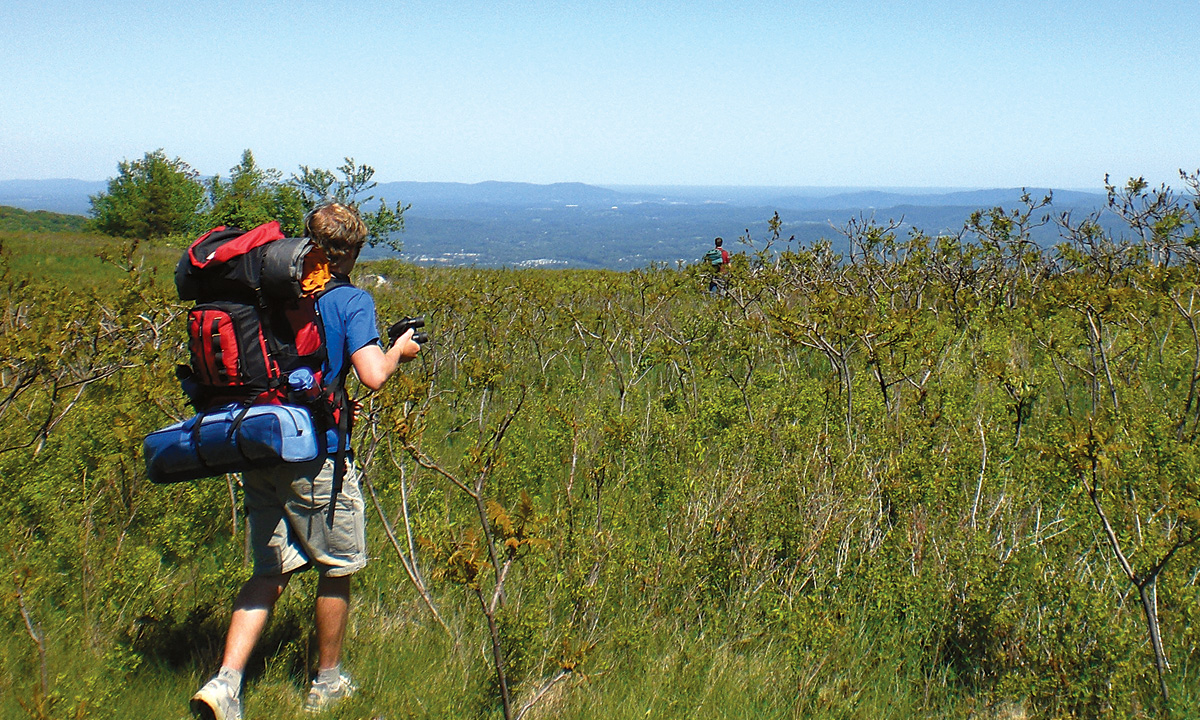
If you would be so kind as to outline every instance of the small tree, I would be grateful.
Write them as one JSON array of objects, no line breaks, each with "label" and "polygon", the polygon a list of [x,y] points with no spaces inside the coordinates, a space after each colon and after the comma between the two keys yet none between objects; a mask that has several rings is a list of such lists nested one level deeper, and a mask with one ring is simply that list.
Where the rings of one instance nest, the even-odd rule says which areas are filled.
[{"label": "small tree", "polygon": [[369,231],[368,242],[372,246],[382,243],[399,253],[402,243],[391,238],[391,232],[404,230],[404,212],[411,206],[398,202],[390,208],[386,200],[381,199],[378,210],[362,213],[361,208],[375,199],[369,192],[378,185],[373,179],[375,169],[368,165],[358,165],[353,158],[346,157],[344,164],[337,169],[341,177],[329,170],[301,165],[299,174],[293,174],[290,182],[303,196],[306,208],[311,209],[321,202],[333,201],[358,207]]},{"label": "small tree", "polygon": [[303,218],[306,210],[301,193],[294,187],[282,181],[282,174],[277,170],[258,167],[251,150],[247,149],[243,153],[240,163],[230,169],[228,180],[215,175],[209,183],[211,210],[205,215],[207,227],[222,225],[249,229],[272,220],[278,220],[283,232],[291,237],[303,234]]},{"label": "small tree", "polygon": [[95,229],[108,235],[149,239],[158,239],[174,234],[188,233],[195,229],[198,214],[205,205],[205,190],[198,178],[198,173],[180,158],[168,159],[162,148],[145,154],[141,160],[119,162],[117,177],[109,179],[107,191],[90,197],[92,224]]},{"label": "small tree", "polygon": [[400,244],[388,236],[404,227],[403,213],[409,207],[399,202],[392,208],[382,199],[376,211],[366,211],[365,206],[376,198],[369,192],[378,185],[372,179],[375,169],[368,165],[359,165],[350,157],[335,171],[301,165],[298,172],[285,182],[279,170],[261,168],[256,162],[251,151],[246,149],[238,165],[230,169],[229,180],[213,177],[209,185],[212,209],[206,215],[206,226],[226,225],[248,229],[271,220],[278,220],[284,233],[293,237],[304,234],[303,221],[305,214],[323,201],[335,201],[358,207],[369,232],[368,242],[373,246],[382,243],[399,252]]}]

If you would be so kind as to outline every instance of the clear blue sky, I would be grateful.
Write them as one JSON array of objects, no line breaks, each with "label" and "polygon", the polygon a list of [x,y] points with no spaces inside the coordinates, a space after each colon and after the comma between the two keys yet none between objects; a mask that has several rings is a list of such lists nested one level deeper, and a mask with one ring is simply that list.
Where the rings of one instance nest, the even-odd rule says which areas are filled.
[{"label": "clear blue sky", "polygon": [[1099,187],[1106,173],[1177,185],[1177,169],[1200,169],[1200,1],[982,2],[916,0],[893,3],[781,1],[464,2],[456,0],[97,2],[50,0],[0,0],[0,179],[74,178],[92,180],[113,176],[118,162],[160,147],[206,174],[225,173],[249,147],[261,164],[290,174],[300,164],[334,168],[346,155],[376,167],[378,180],[457,181],[505,180],[544,183],[842,186]]}]

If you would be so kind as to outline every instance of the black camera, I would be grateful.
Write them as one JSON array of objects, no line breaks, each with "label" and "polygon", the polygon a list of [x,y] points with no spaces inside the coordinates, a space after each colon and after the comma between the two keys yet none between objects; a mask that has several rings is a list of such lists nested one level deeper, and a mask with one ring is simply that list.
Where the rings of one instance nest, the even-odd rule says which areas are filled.
[{"label": "black camera", "polygon": [[[389,327],[387,332],[388,338],[388,348],[395,344],[397,339],[410,329],[416,331],[425,326],[424,316],[418,316],[416,317],[405,317]],[[415,343],[422,344],[428,342],[428,334],[421,332],[414,332],[412,339]]]}]

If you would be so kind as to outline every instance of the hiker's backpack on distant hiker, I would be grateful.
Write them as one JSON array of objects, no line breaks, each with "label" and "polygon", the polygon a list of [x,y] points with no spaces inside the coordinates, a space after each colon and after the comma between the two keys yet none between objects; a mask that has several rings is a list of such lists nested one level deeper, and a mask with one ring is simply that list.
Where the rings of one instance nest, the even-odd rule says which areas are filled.
[{"label": "hiker's backpack on distant hiker", "polygon": [[348,282],[332,277],[324,254],[307,238],[285,238],[276,221],[245,231],[220,226],[199,237],[185,252],[176,269],[176,284],[181,300],[196,302],[187,315],[188,340],[191,362],[177,367],[177,374],[198,416],[148,435],[144,445],[148,474],[152,482],[167,483],[279,464],[312,460],[320,453],[326,427],[346,429],[348,422],[344,392],[334,378],[321,378],[328,350],[317,302],[320,295]]},{"label": "hiker's backpack on distant hiker", "polygon": [[703,261],[707,263],[713,268],[718,269],[724,264],[724,259],[723,254],[720,248],[714,247],[709,250],[703,257]]}]

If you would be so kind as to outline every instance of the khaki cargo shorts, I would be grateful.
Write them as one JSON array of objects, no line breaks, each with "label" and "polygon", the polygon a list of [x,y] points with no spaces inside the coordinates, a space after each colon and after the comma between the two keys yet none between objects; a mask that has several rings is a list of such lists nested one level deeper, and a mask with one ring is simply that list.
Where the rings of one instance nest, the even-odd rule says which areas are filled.
[{"label": "khaki cargo shorts", "polygon": [[311,462],[250,471],[242,474],[255,575],[271,576],[289,573],[312,565],[323,575],[334,577],[347,576],[366,566],[365,507],[360,486],[360,474],[352,459],[347,457],[347,466],[331,523],[329,505],[335,459],[331,457]]}]

